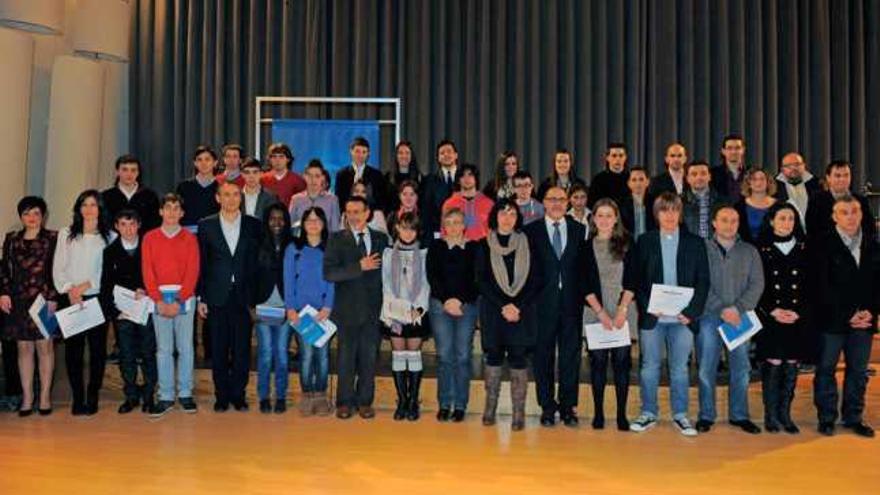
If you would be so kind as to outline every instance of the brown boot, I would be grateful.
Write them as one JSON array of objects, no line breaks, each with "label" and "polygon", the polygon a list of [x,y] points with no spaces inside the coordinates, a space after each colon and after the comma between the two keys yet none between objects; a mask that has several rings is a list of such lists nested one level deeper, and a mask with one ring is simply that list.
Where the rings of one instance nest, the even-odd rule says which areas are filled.
[{"label": "brown boot", "polygon": [[312,416],[313,412],[313,405],[312,405],[314,401],[312,392],[303,392],[301,400],[299,406],[299,412],[303,417],[307,417]]},{"label": "brown boot", "polygon": [[331,407],[325,392],[315,392],[313,399],[314,409],[314,413],[319,416],[325,416],[329,415],[331,411]]},{"label": "brown boot", "polygon": [[496,420],[496,413],[501,383],[501,367],[491,366],[486,365],[484,371],[484,379],[486,398],[484,411],[482,419],[482,425],[487,426],[495,425]]},{"label": "brown boot", "polygon": [[527,369],[510,369],[511,379],[511,392],[513,416],[512,421],[512,431],[518,431],[523,430],[525,426],[525,403],[527,394],[528,380],[528,373]]}]

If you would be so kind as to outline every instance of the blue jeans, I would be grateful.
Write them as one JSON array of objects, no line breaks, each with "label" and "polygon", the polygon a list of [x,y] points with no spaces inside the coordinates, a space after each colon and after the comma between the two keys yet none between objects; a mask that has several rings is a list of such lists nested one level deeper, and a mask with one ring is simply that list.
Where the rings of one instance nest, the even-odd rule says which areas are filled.
[{"label": "blue jeans", "polygon": [[325,393],[328,387],[329,365],[329,352],[330,344],[329,340],[323,347],[316,347],[304,343],[297,333],[299,344],[300,364],[300,380],[303,393],[314,392]]},{"label": "blue jeans", "polygon": [[[716,391],[717,373],[722,347],[726,348],[717,330],[722,321],[718,316],[705,316],[699,320],[700,329],[697,337],[696,354],[699,365],[699,412],[698,419],[714,422],[716,418]],[[728,392],[729,398],[728,419],[732,421],[749,420],[748,401],[748,391],[750,368],[748,353],[749,344],[747,342],[728,352],[730,374]]]},{"label": "blue jeans", "polygon": [[642,414],[657,418],[659,414],[659,410],[657,394],[659,385],[663,353],[665,349],[668,359],[670,382],[670,399],[673,419],[679,419],[687,416],[688,408],[689,379],[688,374],[688,357],[693,347],[694,336],[688,327],[679,323],[658,323],[655,328],[648,330],[644,329],[640,330],[640,340],[643,363],[640,374],[642,406]]},{"label": "blue jeans", "polygon": [[430,320],[436,345],[438,361],[438,401],[441,408],[466,410],[469,399],[469,386],[471,375],[471,359],[475,324],[478,314],[478,306],[474,304],[462,304],[463,316],[454,317],[446,313],[440,300],[431,298],[429,308]]},{"label": "blue jeans", "polygon": [[189,311],[173,318],[165,318],[156,313],[152,315],[157,347],[156,357],[158,372],[159,391],[158,395],[160,401],[175,401],[175,366],[173,354],[175,347],[178,354],[177,363],[177,386],[178,398],[192,398],[194,357],[193,338],[193,327],[194,311]]},{"label": "blue jeans", "polygon": [[274,366],[275,374],[275,399],[284,400],[287,394],[289,380],[288,367],[288,350],[291,328],[288,324],[270,324],[258,321],[256,328],[258,342],[257,365],[258,376],[257,387],[258,396],[260,400],[269,399],[270,391],[271,372]]}]

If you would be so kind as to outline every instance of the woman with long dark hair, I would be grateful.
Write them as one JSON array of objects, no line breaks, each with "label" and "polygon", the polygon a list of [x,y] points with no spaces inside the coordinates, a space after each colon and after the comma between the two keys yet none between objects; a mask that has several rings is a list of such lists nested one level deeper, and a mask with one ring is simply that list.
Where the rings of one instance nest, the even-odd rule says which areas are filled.
[{"label": "woman with long dark hair", "polygon": [[[40,386],[38,410],[41,415],[51,414],[51,391],[54,368],[54,336],[44,336],[29,315],[29,310],[38,296],[42,296],[47,302],[50,313],[57,308],[58,294],[52,282],[52,265],[58,232],[45,229],[44,222],[48,213],[45,201],[41,197],[28,196],[19,201],[17,208],[22,228],[7,234],[4,240],[0,265],[0,309],[5,315],[2,338],[16,340],[19,372],[23,398],[19,411],[21,417],[30,416],[34,409],[33,383],[35,362],[34,353],[38,355]],[[4,360],[12,357],[4,352]],[[7,374],[7,380],[12,378]]]},{"label": "woman with long dark hair", "polygon": [[[274,308],[284,309],[285,288],[283,278],[283,261],[287,247],[292,241],[291,219],[287,209],[283,205],[276,203],[269,206],[263,214],[263,235],[257,259],[258,273],[256,279],[254,304]],[[288,369],[288,349],[290,337],[290,326],[274,318],[265,318],[258,313],[256,327],[258,344],[257,362],[258,374],[257,389],[261,413],[268,413],[273,410],[270,397],[271,370],[275,369],[275,413],[284,413],[286,409],[286,398],[289,380]]]},{"label": "woman with long dark hair", "polygon": [[758,249],[763,265],[765,280],[764,290],[756,311],[763,324],[763,329],[755,337],[757,356],[761,363],[762,391],[765,413],[765,429],[770,433],[778,432],[780,427],[790,434],[798,433],[799,429],[791,419],[791,409],[798,373],[798,363],[815,359],[817,344],[817,335],[810,324],[810,306],[808,302],[808,273],[809,259],[801,219],[796,207],[789,203],[776,203],[767,210],[758,238]]},{"label": "woman with long dark hair", "polygon": [[[387,220],[388,231],[391,236],[395,235],[395,226],[403,215],[409,213],[418,216],[419,212],[418,206],[419,202],[418,184],[411,180],[405,180],[399,184],[394,196],[397,200],[397,208],[392,210]],[[423,228],[420,228],[418,234],[419,241],[424,244],[426,237],[426,233]]]},{"label": "woman with long dark hair", "polygon": [[[601,323],[605,329],[622,328],[625,324],[629,324],[630,336],[633,341],[637,328],[637,313],[633,304],[634,292],[625,288],[628,284],[626,280],[627,265],[632,263],[632,238],[623,226],[617,204],[612,199],[602,198],[594,206],[590,229],[591,233],[587,254],[587,273],[588,285],[587,306],[584,312],[584,324]],[[609,349],[588,350],[594,406],[593,429],[604,429],[604,395],[609,359],[613,367],[617,405],[617,428],[621,431],[629,431],[629,423],[626,417],[626,406],[630,379],[631,361],[630,355],[631,345]]]},{"label": "woman with long dark hair", "polygon": [[[286,249],[284,257],[283,272],[287,318],[291,325],[299,325],[299,312],[308,305],[318,311],[317,320],[322,321],[331,316],[334,300],[334,284],[325,280],[323,274],[324,252],[329,234],[326,216],[320,207],[311,207],[303,213],[299,235]],[[300,379],[303,395],[300,405],[300,412],[305,416],[330,414],[331,408],[327,395],[329,368],[329,342],[320,347],[307,344],[297,333],[300,353]]]},{"label": "woman with long dark hair", "polygon": [[580,184],[586,188],[586,184],[584,180],[577,176],[575,169],[573,153],[566,149],[559,149],[554,154],[554,161],[552,171],[549,177],[542,182],[538,190],[537,197],[538,201],[543,201],[544,196],[549,188],[553,186],[561,187],[568,195],[574,184]]},{"label": "woman with long dark hair", "polygon": [[390,171],[386,172],[385,176],[385,180],[388,185],[388,191],[386,195],[390,202],[389,207],[389,211],[396,211],[400,206],[400,200],[398,196],[401,186],[406,182],[410,181],[416,184],[416,192],[423,178],[423,175],[419,168],[419,165],[411,142],[407,140],[402,140],[395,146],[395,159]]},{"label": "woman with long dark hair", "polygon": [[[73,220],[70,226],[61,230],[58,236],[53,262],[53,280],[57,292],[65,297],[67,305],[76,305],[99,296],[104,249],[115,237],[111,230],[100,193],[91,188],[81,193],[76,200],[73,209]],[[72,415],[94,415],[98,409],[98,397],[102,384],[106,359],[107,324],[104,323],[66,339],[66,365],[73,398]],[[89,349],[89,380],[87,389],[83,378],[84,352],[87,341]]]},{"label": "woman with long dark hair", "polygon": [[512,428],[515,432],[525,427],[525,404],[528,380],[528,353],[534,347],[536,335],[534,297],[541,286],[540,275],[533,257],[527,236],[521,231],[522,219],[515,202],[510,199],[503,199],[494,204],[489,217],[489,234],[481,243],[476,261],[477,281],[481,297],[480,304],[481,338],[486,360],[484,375],[486,391],[486,401],[483,418],[483,425],[494,425],[500,387],[502,368],[506,359],[510,369],[512,409],[513,413]]},{"label": "woman with long dark hair", "polygon": [[483,190],[483,194],[495,201],[500,199],[513,197],[515,193],[513,181],[514,176],[521,168],[518,156],[512,151],[509,150],[502,153],[498,158],[496,162],[493,178],[489,180]]}]

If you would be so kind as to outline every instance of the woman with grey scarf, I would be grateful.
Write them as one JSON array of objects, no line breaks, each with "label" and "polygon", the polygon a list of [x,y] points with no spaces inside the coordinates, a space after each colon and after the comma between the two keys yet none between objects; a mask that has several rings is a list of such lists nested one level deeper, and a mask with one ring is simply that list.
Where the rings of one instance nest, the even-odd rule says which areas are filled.
[{"label": "woman with grey scarf", "polygon": [[478,251],[476,267],[478,284],[481,297],[480,304],[481,338],[486,361],[485,371],[486,401],[482,423],[487,426],[494,424],[500,387],[502,367],[506,358],[510,369],[513,418],[512,427],[513,431],[522,430],[525,425],[525,404],[528,380],[527,370],[528,366],[527,354],[535,344],[535,309],[533,300],[540,286],[539,274],[526,235],[520,231],[523,220],[514,201],[510,199],[501,199],[493,207],[489,220],[490,232]]},{"label": "woman with grey scarf", "polygon": [[385,331],[392,344],[392,373],[398,397],[398,403],[393,418],[398,421],[405,419],[415,422],[419,417],[419,392],[423,368],[421,350],[422,340],[428,336],[428,324],[421,319],[428,309],[430,292],[425,263],[427,250],[420,247],[418,239],[420,221],[414,212],[404,212],[396,221],[393,235],[395,240],[392,247],[386,248],[382,256],[383,302],[380,318],[385,325]]}]

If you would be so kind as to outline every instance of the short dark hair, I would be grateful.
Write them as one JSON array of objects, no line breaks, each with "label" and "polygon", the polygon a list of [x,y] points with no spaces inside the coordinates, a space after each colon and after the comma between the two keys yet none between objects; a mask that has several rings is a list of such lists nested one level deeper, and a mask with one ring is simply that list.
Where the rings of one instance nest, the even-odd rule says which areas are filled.
[{"label": "short dark hair", "polygon": [[510,198],[502,198],[495,202],[490,212],[488,221],[490,229],[497,231],[498,227],[497,217],[499,212],[509,209],[515,210],[517,215],[517,220],[514,228],[515,232],[521,230],[523,222],[523,217],[514,199]]},{"label": "short dark hair", "polygon": [[247,157],[242,163],[240,168],[243,170],[247,168],[256,168],[262,170],[262,165],[259,160],[253,157]]},{"label": "short dark hair", "polygon": [[116,159],[115,164],[115,169],[117,170],[124,164],[130,164],[132,163],[137,165],[139,173],[141,169],[141,164],[138,158],[131,154],[123,154]]},{"label": "short dark hair", "polygon": [[115,215],[114,220],[114,224],[123,219],[134,221],[141,225],[141,218],[137,211],[133,209],[122,209]]},{"label": "short dark hair", "polygon": [[715,220],[720,211],[727,209],[733,210],[739,217],[739,211],[735,208],[733,204],[725,201],[723,201],[714,205],[711,210],[710,217],[711,221]]},{"label": "short dark hair", "polygon": [[435,149],[435,157],[439,152],[440,148],[444,147],[445,146],[451,146],[456,153],[458,152],[457,148],[454,142],[448,138],[444,138],[439,141]]},{"label": "short dark hair", "polygon": [[741,141],[744,143],[745,141],[742,135],[735,133],[731,133],[724,136],[722,142],[722,148],[726,146],[728,141],[737,140]]},{"label": "short dark hair", "polygon": [[217,161],[218,157],[217,153],[210,145],[199,145],[195,150],[192,155],[192,161],[195,161],[200,154],[206,153],[210,154],[213,159]]},{"label": "short dark hair", "polygon": [[322,171],[325,169],[321,160],[317,158],[312,158],[308,163],[304,169],[305,170],[311,169],[312,168],[316,168]]},{"label": "short dark hair", "polygon": [[569,189],[568,194],[569,199],[577,192],[584,192],[589,198],[589,192],[588,187],[580,183],[576,182],[571,185]]},{"label": "short dark hair", "polygon": [[687,163],[685,167],[685,175],[686,177],[692,167],[699,166],[704,166],[711,171],[711,168],[707,160],[698,159]]},{"label": "short dark hair", "polygon": [[161,200],[160,204],[160,208],[162,208],[168,203],[177,203],[182,208],[184,204],[183,198],[179,195],[170,191],[169,193],[164,194]]},{"label": "short dark hair", "polygon": [[479,188],[480,184],[480,176],[478,167],[476,165],[468,163],[463,163],[457,167],[456,171],[455,180],[455,184],[460,187],[460,179],[465,173],[469,173],[474,176],[476,184],[476,188]]},{"label": "short dark hair", "polygon": [[518,179],[527,179],[532,180],[532,176],[531,175],[528,171],[524,170],[518,170],[513,176],[511,180],[515,181]]},{"label": "short dark hair", "polygon": [[631,166],[629,170],[630,174],[634,172],[642,172],[647,178],[651,178],[650,177],[647,170],[644,166],[638,165]]},{"label": "short dark hair", "polygon": [[394,224],[396,230],[390,234],[397,240],[398,236],[396,228],[408,228],[417,232],[419,232],[421,225],[418,215],[414,212],[405,212],[399,216]]},{"label": "short dark hair", "polygon": [[345,203],[346,207],[349,203],[361,203],[367,210],[371,209],[368,202],[367,199],[361,196],[350,196],[346,199]]},{"label": "short dark hair", "polygon": [[240,145],[235,143],[231,143],[223,146],[221,152],[224,156],[227,151],[238,151],[239,156],[244,156],[244,148]]},{"label": "short dark hair", "polygon": [[625,143],[621,142],[609,142],[606,148],[606,155],[613,149],[623,149],[625,152],[627,149]]},{"label": "short dark hair", "polygon": [[294,159],[293,153],[290,147],[286,144],[282,142],[277,142],[270,145],[268,148],[267,156],[271,156],[272,154],[279,153],[285,155],[288,160],[293,161]]},{"label": "short dark hair", "polygon": [[825,176],[830,176],[834,168],[847,168],[851,170],[852,167],[849,161],[845,160],[837,159],[839,160],[834,160],[829,163],[826,167],[825,172]]},{"label": "short dark hair", "polygon": [[367,148],[368,150],[370,149],[370,145],[367,139],[361,136],[356,136],[352,141],[350,145],[350,149],[352,149],[357,146],[361,146]]},{"label": "short dark hair", "polygon": [[835,199],[833,203],[832,208],[840,203],[858,203],[860,207],[862,205],[857,198],[853,195],[848,193]]},{"label": "short dark hair", "polygon": [[38,196],[25,196],[17,203],[17,210],[19,217],[20,217],[26,212],[32,209],[39,209],[42,216],[46,216],[48,210],[47,208],[47,204],[43,198]]}]

